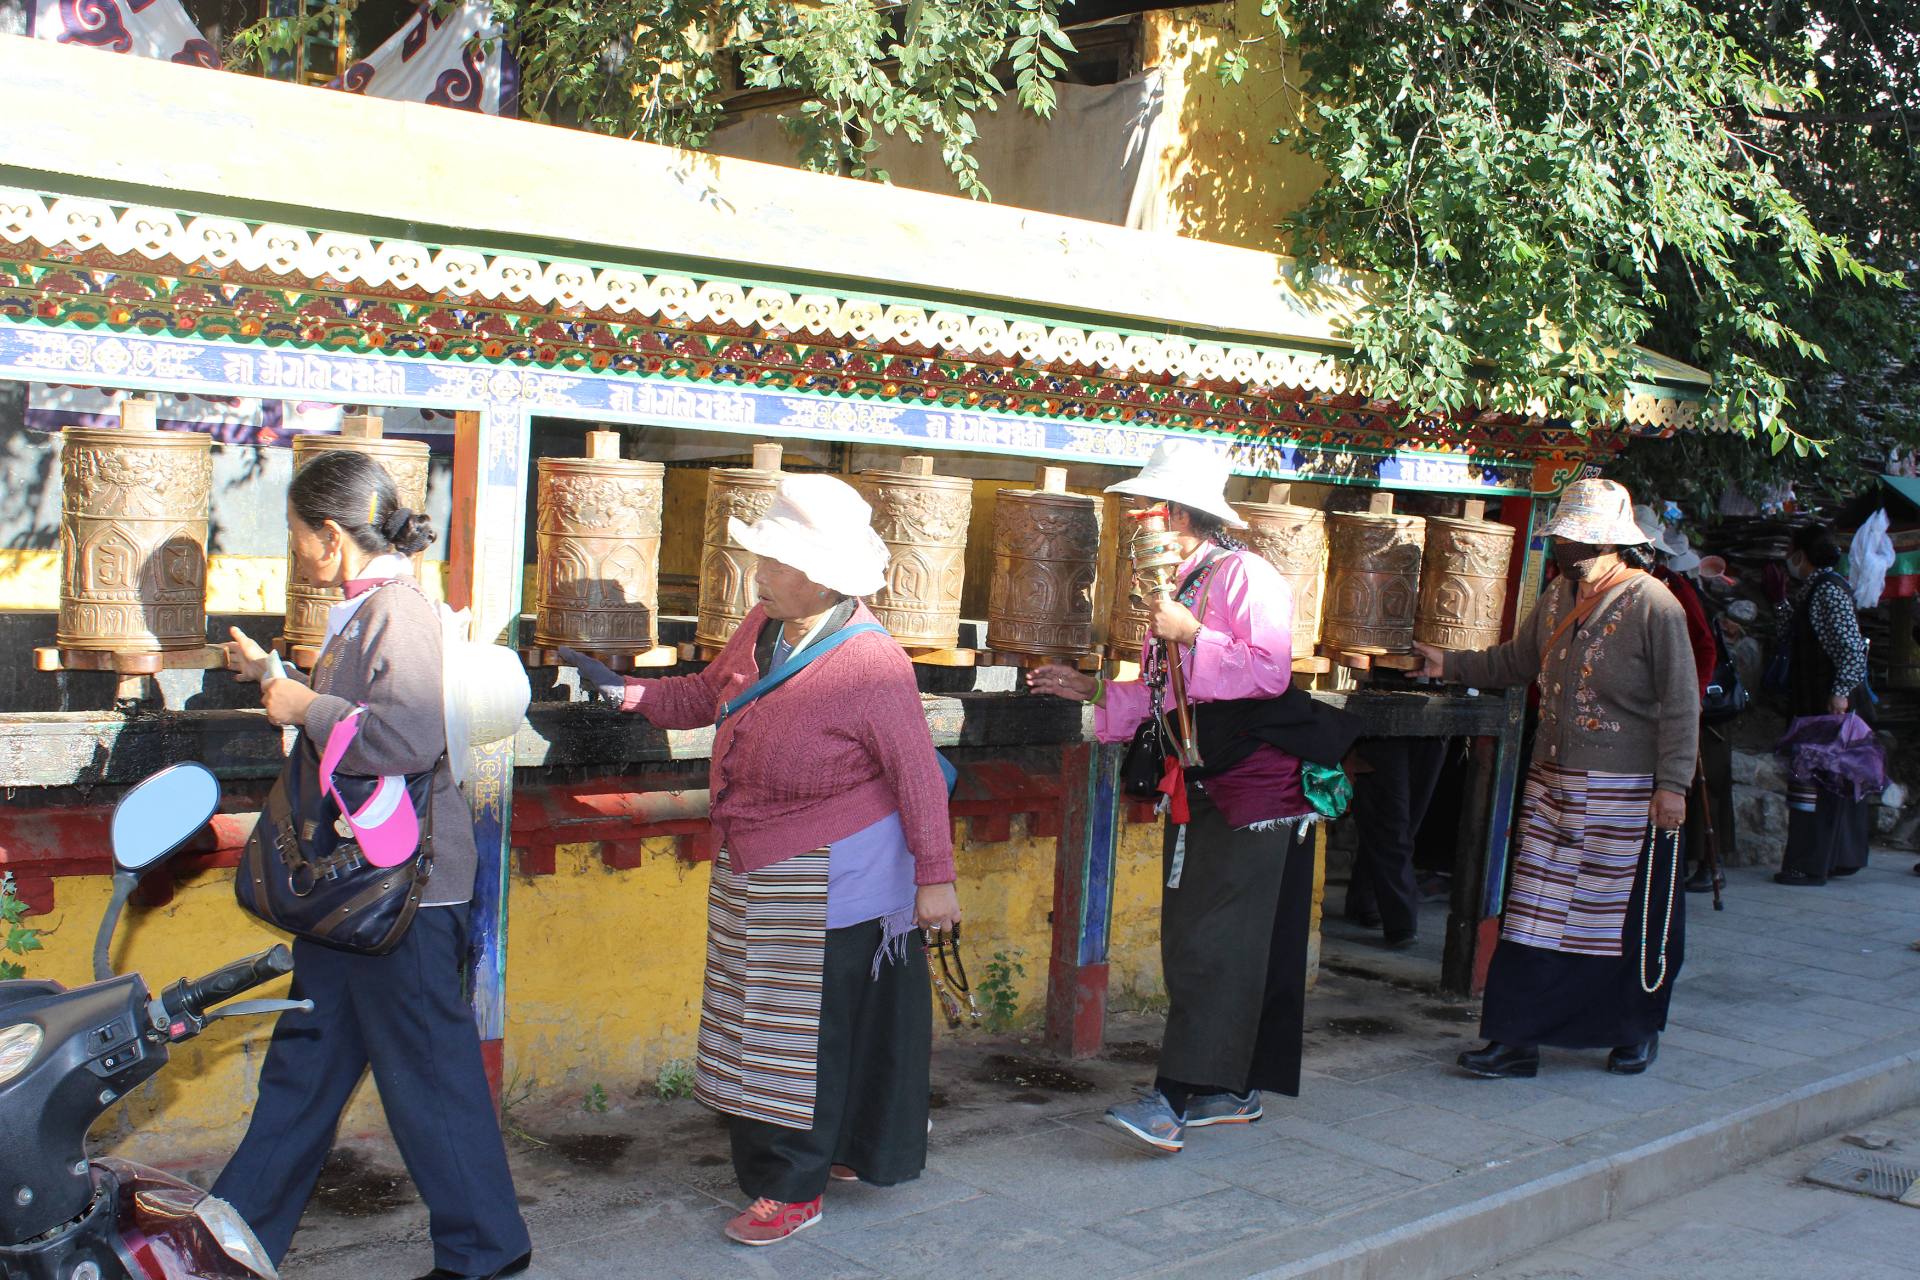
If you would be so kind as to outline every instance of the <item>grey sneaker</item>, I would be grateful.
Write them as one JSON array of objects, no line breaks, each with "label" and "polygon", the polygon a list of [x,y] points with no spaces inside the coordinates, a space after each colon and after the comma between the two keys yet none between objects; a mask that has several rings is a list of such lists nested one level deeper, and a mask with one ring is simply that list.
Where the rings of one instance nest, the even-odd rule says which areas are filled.
[{"label": "grey sneaker", "polygon": [[1163,1152],[1176,1153],[1184,1148],[1184,1119],[1173,1111],[1167,1098],[1157,1089],[1144,1089],[1136,1101],[1107,1109],[1104,1118],[1108,1124]]},{"label": "grey sneaker", "polygon": [[1252,1090],[1242,1096],[1225,1093],[1197,1096],[1189,1099],[1186,1127],[1195,1128],[1218,1124],[1244,1124],[1260,1120],[1264,1114],[1259,1090]]}]

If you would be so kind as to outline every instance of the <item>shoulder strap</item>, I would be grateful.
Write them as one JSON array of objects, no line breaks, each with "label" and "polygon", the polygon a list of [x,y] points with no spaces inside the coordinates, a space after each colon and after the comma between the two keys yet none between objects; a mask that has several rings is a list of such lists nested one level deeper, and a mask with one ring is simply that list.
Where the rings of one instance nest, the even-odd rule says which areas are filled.
[{"label": "shoulder strap", "polygon": [[885,628],[876,623],[858,623],[844,628],[818,641],[800,653],[790,655],[786,661],[723,706],[716,720],[716,726],[750,702],[775,688],[810,663],[854,636],[875,632],[885,633]]},{"label": "shoulder strap", "polygon": [[1614,580],[1583,601],[1578,598],[1577,583],[1572,588],[1575,606],[1561,621],[1548,639],[1541,652],[1543,663],[1563,636],[1581,623],[1605,602],[1615,597],[1620,589],[1630,585],[1638,578],[1651,576],[1640,570],[1625,567]]}]

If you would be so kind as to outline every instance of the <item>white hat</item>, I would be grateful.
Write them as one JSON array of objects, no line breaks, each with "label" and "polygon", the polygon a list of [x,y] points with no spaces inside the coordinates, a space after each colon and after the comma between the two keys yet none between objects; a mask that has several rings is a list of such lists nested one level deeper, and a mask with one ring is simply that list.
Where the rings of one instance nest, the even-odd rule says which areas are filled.
[{"label": "white hat", "polygon": [[1224,454],[1196,440],[1168,439],[1157,444],[1142,471],[1134,478],[1109,486],[1106,491],[1166,501],[1222,519],[1231,528],[1245,528],[1245,522],[1225,499],[1225,488],[1232,469]]},{"label": "white hat", "polygon": [[1701,559],[1691,548],[1689,539],[1679,531],[1667,529],[1652,506],[1642,504],[1632,507],[1636,526],[1655,550],[1667,558],[1667,567],[1678,574],[1690,572],[1700,567]]},{"label": "white hat", "polygon": [[1545,535],[1594,546],[1636,546],[1645,544],[1650,540],[1635,522],[1631,495],[1625,487],[1614,481],[1598,478],[1584,478],[1574,482],[1565,490],[1553,515],[1541,532]]},{"label": "white hat", "polygon": [[830,475],[818,473],[785,474],[766,513],[750,527],[736,517],[729,517],[728,530],[735,541],[753,554],[793,567],[818,585],[847,596],[864,597],[884,586],[890,552],[871,526],[871,508],[852,486]]}]

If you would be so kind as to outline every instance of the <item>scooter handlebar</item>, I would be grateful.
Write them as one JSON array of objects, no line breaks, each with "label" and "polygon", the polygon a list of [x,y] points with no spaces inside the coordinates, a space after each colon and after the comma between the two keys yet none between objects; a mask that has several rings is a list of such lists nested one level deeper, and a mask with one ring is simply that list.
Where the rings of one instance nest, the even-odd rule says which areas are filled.
[{"label": "scooter handlebar", "polygon": [[230,999],[292,971],[293,961],[289,949],[284,945],[276,945],[270,949],[223,967],[196,980],[176,982],[162,993],[161,1003],[170,1020],[178,1021],[184,1018],[195,1024],[203,1022],[208,1008]]}]

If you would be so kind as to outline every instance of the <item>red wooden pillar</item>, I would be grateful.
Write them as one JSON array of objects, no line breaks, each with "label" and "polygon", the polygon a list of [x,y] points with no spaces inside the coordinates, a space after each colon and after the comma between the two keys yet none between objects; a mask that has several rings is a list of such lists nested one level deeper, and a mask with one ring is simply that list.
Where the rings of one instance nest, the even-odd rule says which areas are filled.
[{"label": "red wooden pillar", "polygon": [[1116,806],[1117,748],[1082,742],[1064,748],[1061,761],[1062,821],[1056,848],[1053,920],[1046,1009],[1046,1045],[1054,1052],[1070,1056],[1090,1056],[1099,1052],[1103,1043],[1109,975],[1108,962],[1119,817]]}]

